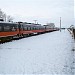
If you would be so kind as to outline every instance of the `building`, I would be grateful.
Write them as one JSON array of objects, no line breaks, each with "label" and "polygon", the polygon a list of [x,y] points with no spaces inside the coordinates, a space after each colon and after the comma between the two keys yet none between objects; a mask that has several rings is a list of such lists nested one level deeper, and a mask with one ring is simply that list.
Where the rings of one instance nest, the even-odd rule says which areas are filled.
[{"label": "building", "polygon": [[53,23],[47,23],[47,25],[43,25],[51,28],[55,28],[55,24]]}]

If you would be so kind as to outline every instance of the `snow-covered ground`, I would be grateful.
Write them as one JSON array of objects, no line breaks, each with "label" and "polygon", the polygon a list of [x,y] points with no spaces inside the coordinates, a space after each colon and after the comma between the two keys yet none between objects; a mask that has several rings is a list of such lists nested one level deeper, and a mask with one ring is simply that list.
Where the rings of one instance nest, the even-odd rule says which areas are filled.
[{"label": "snow-covered ground", "polygon": [[74,73],[74,69],[72,69],[74,65],[73,62],[72,64],[74,58],[73,57],[74,55],[72,50],[73,48],[74,41],[71,36],[69,32],[66,30],[62,30],[61,32],[59,31],[48,33],[36,36],[34,36],[17,40],[10,42],[2,44],[0,44],[0,74],[43,74],[58,75],[58,74],[61,75],[65,74],[68,75],[73,75]]}]

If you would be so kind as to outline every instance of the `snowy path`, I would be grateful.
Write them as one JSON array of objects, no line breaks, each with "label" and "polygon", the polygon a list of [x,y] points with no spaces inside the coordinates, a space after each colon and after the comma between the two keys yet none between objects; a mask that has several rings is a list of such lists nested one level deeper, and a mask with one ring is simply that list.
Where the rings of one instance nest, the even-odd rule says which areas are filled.
[{"label": "snowy path", "polygon": [[44,34],[36,36],[34,36],[26,38],[19,40],[17,40],[10,42],[2,44],[0,44],[0,73],[5,74],[12,74],[10,73],[15,74],[53,74],[51,75],[58,74],[65,74],[69,75],[73,74],[71,67],[72,67],[72,59],[70,58],[74,58],[71,56],[73,56],[71,51],[73,47],[73,40],[71,36],[67,30],[63,30],[60,32],[58,31]]}]

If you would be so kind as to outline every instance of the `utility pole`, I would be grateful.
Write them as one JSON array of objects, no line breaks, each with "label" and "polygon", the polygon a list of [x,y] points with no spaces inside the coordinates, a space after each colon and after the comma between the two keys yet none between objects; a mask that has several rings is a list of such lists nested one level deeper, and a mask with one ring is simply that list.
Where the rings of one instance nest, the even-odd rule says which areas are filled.
[{"label": "utility pole", "polygon": [[60,33],[61,31],[61,16],[60,18]]},{"label": "utility pole", "polygon": [[34,21],[36,25],[36,21],[38,20],[34,20]]}]

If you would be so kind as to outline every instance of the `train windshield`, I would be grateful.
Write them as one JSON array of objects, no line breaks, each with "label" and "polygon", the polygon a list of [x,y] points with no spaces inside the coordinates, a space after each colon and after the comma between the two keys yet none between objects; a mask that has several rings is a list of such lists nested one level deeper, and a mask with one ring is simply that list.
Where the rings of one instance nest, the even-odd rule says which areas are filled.
[{"label": "train windshield", "polygon": [[1,22],[0,25],[0,32],[1,32],[3,28]]},{"label": "train windshield", "polygon": [[17,24],[7,23],[0,23],[0,32],[3,31],[16,31],[18,27],[18,25]]}]

